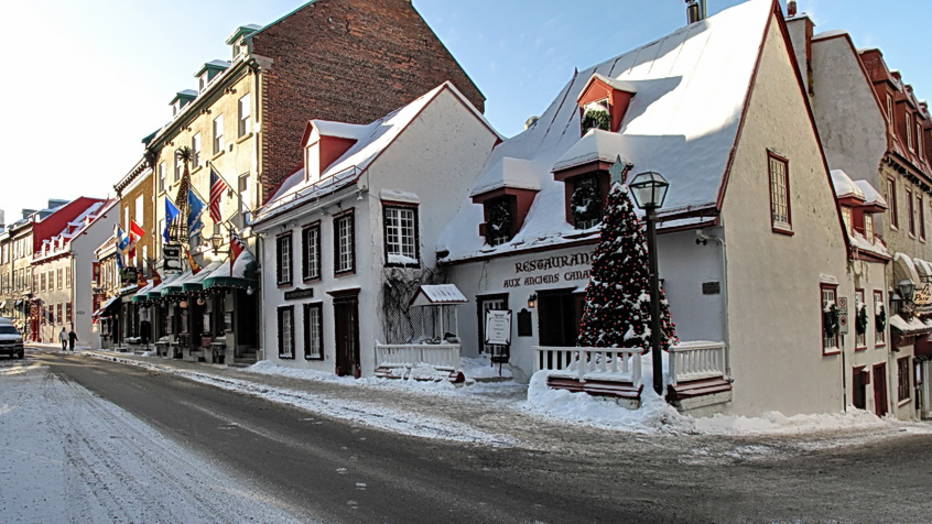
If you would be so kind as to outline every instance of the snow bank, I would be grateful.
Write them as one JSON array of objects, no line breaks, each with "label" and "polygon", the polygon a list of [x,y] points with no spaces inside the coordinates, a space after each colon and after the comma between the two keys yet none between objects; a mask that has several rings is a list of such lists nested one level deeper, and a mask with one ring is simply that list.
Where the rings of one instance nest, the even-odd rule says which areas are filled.
[{"label": "snow bank", "polygon": [[432,367],[428,369],[424,366],[417,366],[399,373],[398,378],[390,379],[372,377],[356,379],[350,376],[337,376],[330,372],[325,372],[317,370],[294,368],[278,365],[271,361],[260,361],[242,371],[264,375],[279,376],[304,380],[355,386],[365,386],[377,388],[402,390],[432,394],[443,393],[454,393],[457,388],[447,380],[447,373],[440,374]]},{"label": "snow bank", "polygon": [[513,374],[511,368],[507,363],[501,365],[494,363],[486,356],[480,356],[478,357],[461,357],[460,362],[461,369],[466,377],[470,379],[485,379],[498,378],[513,379]]}]

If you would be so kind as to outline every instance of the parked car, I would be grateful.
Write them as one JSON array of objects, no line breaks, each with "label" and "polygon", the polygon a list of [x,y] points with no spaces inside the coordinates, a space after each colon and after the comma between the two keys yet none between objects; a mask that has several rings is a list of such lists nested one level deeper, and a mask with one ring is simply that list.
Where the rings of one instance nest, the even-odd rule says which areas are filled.
[{"label": "parked car", "polygon": [[16,328],[10,320],[5,318],[0,318],[0,354],[5,354],[12,358],[24,359],[24,346],[22,334]]}]

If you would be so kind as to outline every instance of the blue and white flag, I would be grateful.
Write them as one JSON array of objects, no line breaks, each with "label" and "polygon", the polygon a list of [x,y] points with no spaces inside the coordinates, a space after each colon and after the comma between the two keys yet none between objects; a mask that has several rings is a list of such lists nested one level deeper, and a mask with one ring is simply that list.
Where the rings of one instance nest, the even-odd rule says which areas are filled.
[{"label": "blue and white flag", "polygon": [[188,204],[189,208],[188,221],[188,232],[190,236],[193,236],[199,232],[204,227],[200,216],[206,204],[195,194],[193,190],[188,190]]},{"label": "blue and white flag", "polygon": [[114,234],[116,242],[116,246],[117,250],[121,253],[125,251],[130,245],[130,240],[128,235],[124,231],[120,225],[116,225]]},{"label": "blue and white flag", "polygon": [[171,240],[170,233],[170,229],[173,223],[180,213],[180,211],[171,201],[168,197],[165,197],[165,222],[164,229],[162,233],[164,241],[168,244]]}]

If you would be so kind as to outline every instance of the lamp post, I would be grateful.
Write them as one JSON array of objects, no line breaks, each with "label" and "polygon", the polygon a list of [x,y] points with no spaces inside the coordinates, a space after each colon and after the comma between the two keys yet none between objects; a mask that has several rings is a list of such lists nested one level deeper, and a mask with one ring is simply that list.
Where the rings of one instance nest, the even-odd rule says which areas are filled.
[{"label": "lamp post", "polygon": [[660,301],[659,278],[656,238],[656,210],[662,207],[669,185],[665,178],[657,172],[648,171],[639,174],[634,177],[629,185],[629,189],[638,207],[645,211],[647,230],[650,280],[651,316],[651,337],[654,390],[663,397],[663,388],[661,342]]}]

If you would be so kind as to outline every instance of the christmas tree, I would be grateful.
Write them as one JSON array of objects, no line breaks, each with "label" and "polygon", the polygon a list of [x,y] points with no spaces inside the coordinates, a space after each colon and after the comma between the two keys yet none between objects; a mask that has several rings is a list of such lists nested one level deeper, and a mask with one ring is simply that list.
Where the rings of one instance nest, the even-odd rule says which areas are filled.
[{"label": "christmas tree", "polygon": [[[585,306],[578,337],[580,346],[589,347],[651,348],[651,316],[649,263],[645,237],[628,196],[627,188],[618,183],[614,183],[609,194],[604,211],[601,239],[593,258],[590,282],[586,289]],[[661,346],[665,351],[676,342],[675,326],[671,319],[667,300],[661,288],[660,301],[662,335]]]}]

